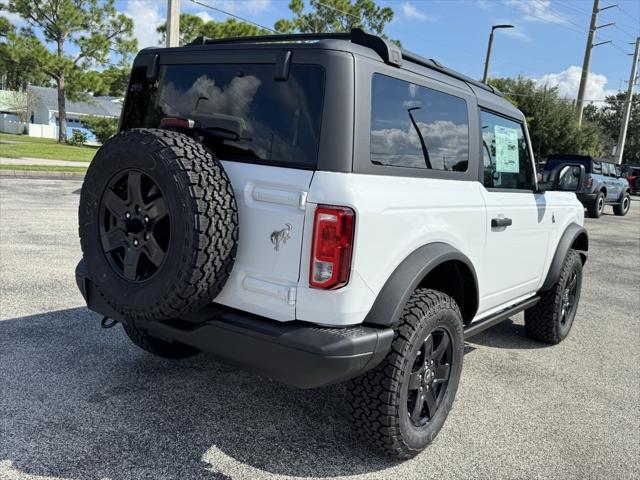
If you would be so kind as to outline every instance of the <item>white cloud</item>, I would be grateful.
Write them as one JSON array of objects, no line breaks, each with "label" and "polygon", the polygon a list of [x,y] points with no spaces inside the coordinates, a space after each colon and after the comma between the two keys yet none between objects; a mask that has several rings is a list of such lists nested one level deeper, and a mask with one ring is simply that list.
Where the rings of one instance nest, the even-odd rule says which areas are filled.
[{"label": "white cloud", "polygon": [[213,18],[208,12],[204,11],[200,11],[200,12],[195,13],[195,17],[196,16],[203,20],[203,22],[207,23],[210,21],[214,20],[214,16]]},{"label": "white cloud", "polygon": [[505,5],[517,8],[519,10],[523,13],[523,19],[532,22],[563,24],[569,23],[566,16],[559,12],[551,9],[551,0],[505,0]]},{"label": "white cloud", "polygon": [[520,26],[516,26],[516,28],[502,29],[500,34],[509,37],[513,39],[518,40],[525,42],[531,42],[533,39],[526,33],[526,29]]},{"label": "white cloud", "polygon": [[[581,68],[577,66],[571,66],[562,72],[547,74],[538,79],[534,79],[537,84],[542,86],[546,84],[549,87],[557,87],[560,96],[576,99],[581,77]],[[616,94],[615,90],[606,89],[608,79],[604,74],[590,73],[588,79],[585,95],[585,100],[602,100],[609,95]]]},{"label": "white cloud", "polygon": [[414,5],[409,2],[404,2],[402,5],[402,11],[405,17],[410,19],[423,20],[433,20],[436,19],[432,16],[424,13],[418,10]]},{"label": "white cloud", "polygon": [[165,4],[160,2],[150,2],[142,0],[129,0],[123,13],[132,18],[134,22],[134,36],[138,41],[138,47],[140,49],[151,46],[158,46],[160,43],[160,36],[156,30],[161,24],[165,22],[165,18],[161,15],[159,7]]}]

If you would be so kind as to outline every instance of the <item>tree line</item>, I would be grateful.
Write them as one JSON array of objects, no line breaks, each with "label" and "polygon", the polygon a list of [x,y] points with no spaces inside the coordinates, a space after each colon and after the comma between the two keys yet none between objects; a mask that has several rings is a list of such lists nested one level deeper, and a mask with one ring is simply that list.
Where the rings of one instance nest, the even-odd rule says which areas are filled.
[{"label": "tree line", "polygon": [[[28,25],[17,30],[5,17],[0,16],[0,76],[4,75],[8,89],[22,90],[28,85],[53,85],[58,89],[59,141],[66,141],[66,121],[65,98],[76,100],[103,95],[122,97],[127,87],[130,62],[138,44],[133,36],[133,20],[115,9],[114,0],[9,0],[7,4],[0,3],[0,9],[20,15]],[[625,96],[622,92],[606,98],[602,104],[586,106],[581,129],[575,121],[573,101],[559,96],[557,88],[541,85],[528,78],[492,78],[490,83],[497,88],[526,116],[536,159],[541,162],[551,153],[576,153],[610,157],[617,138]],[[219,38],[268,34],[274,31],[286,33],[314,33],[346,31],[357,26],[383,36],[385,27],[394,17],[394,9],[377,5],[374,0],[310,0],[308,4],[301,0],[289,0],[290,18],[277,20],[271,30],[230,18],[224,21],[206,21],[195,15],[184,13],[180,16],[180,44],[185,44],[200,36]],[[623,159],[624,163],[640,164],[640,93],[633,96],[632,116]],[[115,133],[116,121],[94,118],[85,123],[102,139]],[[166,33],[166,26],[162,25],[157,29],[163,41]]]}]

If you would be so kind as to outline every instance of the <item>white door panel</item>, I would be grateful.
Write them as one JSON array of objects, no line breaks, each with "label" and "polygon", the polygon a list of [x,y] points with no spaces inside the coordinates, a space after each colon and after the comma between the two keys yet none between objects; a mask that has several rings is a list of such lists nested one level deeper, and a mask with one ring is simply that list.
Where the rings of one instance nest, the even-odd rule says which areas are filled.
[{"label": "white door panel", "polygon": [[[546,263],[552,212],[545,206],[544,195],[531,192],[506,191],[508,192],[490,191],[482,188],[487,210],[487,234],[484,260],[479,314],[537,290]],[[511,225],[492,227],[491,220],[500,218],[511,219]]]},{"label": "white door panel", "polygon": [[239,243],[234,267],[230,278],[215,302],[281,320],[295,320],[295,309],[296,289],[300,271],[300,262],[307,193],[313,175],[312,171],[234,162],[222,161],[233,186],[239,213]]}]

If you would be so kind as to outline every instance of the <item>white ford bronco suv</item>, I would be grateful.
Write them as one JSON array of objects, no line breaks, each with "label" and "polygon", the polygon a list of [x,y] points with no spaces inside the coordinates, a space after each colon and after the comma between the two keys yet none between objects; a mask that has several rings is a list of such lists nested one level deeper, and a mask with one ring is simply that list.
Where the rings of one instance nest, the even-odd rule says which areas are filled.
[{"label": "white ford bronco suv", "polygon": [[103,327],[120,322],[130,339],[144,350],[168,358],[183,358],[202,351],[258,374],[306,389],[348,380],[347,401],[356,426],[367,440],[399,458],[417,454],[434,439],[451,409],[462,371],[464,339],[523,310],[529,336],[553,344],[567,337],[576,313],[588,247],[582,208],[574,192],[583,182],[584,166],[566,163],[538,182],[524,116],[491,87],[461,75],[432,60],[410,53],[379,37],[354,28],[350,33],[279,35],[215,40],[202,37],[183,47],[143,49],[134,61],[118,134],[102,146],[90,166],[80,194],[79,227],[83,257],[76,270],[77,283],[90,309],[104,316]]}]

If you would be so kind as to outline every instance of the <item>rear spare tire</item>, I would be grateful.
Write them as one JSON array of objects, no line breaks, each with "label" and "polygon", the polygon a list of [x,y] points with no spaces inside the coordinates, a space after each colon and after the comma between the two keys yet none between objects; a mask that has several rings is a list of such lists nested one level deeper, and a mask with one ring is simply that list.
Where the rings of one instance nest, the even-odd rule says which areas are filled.
[{"label": "rear spare tire", "polygon": [[177,317],[209,302],[219,294],[230,274],[237,249],[238,231],[237,207],[231,184],[221,164],[200,143],[181,133],[157,129],[133,129],[117,134],[101,147],[88,169],[81,192],[79,215],[79,230],[83,255],[96,289],[113,308],[129,320],[157,320]]}]

